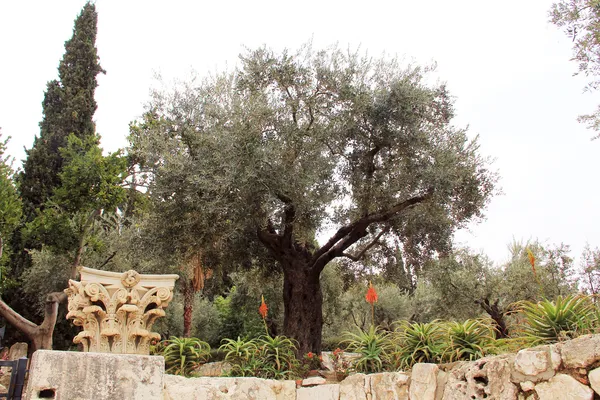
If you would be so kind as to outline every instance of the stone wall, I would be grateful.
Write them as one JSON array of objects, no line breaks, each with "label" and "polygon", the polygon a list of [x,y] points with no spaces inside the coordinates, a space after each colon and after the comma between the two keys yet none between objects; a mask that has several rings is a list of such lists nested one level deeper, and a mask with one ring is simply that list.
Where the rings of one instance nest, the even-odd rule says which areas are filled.
[{"label": "stone wall", "polygon": [[338,384],[333,384],[319,377],[308,378],[298,384],[294,381],[276,381],[253,378],[187,378],[165,375],[165,400],[243,399],[270,400],[376,400],[385,399],[404,400],[493,400],[593,400],[600,392],[600,335],[587,335],[567,342],[521,350],[516,354],[508,354],[484,358],[473,362],[460,362],[442,365],[428,364],[416,364],[410,372],[391,372],[375,374],[353,374]]},{"label": "stone wall", "polygon": [[26,399],[48,398],[38,395],[45,390],[52,390],[56,399],[73,400],[119,399],[162,400],[379,400],[385,399],[402,400],[477,400],[481,399],[516,400],[591,400],[600,393],[600,335],[587,335],[568,342],[522,350],[517,353],[488,357],[472,362],[460,362],[442,365],[428,364],[416,364],[410,372],[391,372],[375,374],[352,374],[340,383],[333,383],[321,377],[313,377],[298,381],[279,381],[254,378],[218,378],[210,377],[188,378],[163,374],[163,365],[157,365],[161,357],[121,356],[84,353],[43,352],[34,356]]}]

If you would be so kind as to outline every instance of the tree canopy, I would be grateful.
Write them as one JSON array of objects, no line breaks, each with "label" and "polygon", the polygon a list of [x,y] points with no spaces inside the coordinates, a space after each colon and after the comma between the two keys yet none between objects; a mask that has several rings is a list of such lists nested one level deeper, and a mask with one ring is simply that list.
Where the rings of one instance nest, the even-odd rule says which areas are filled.
[{"label": "tree canopy", "polygon": [[[452,232],[481,215],[494,190],[495,174],[490,171],[488,160],[480,155],[476,139],[469,138],[465,130],[452,126],[453,101],[444,84],[427,84],[428,68],[401,65],[396,59],[374,59],[334,48],[317,52],[307,45],[294,55],[261,48],[242,55],[240,69],[199,81],[183,82],[172,88],[154,93],[145,118],[132,128],[131,151],[150,173],[150,193],[165,225],[160,226],[177,251],[184,253],[193,247],[226,249],[224,261],[240,250],[242,256],[267,254],[284,272],[284,332],[300,341],[301,350],[319,351],[322,321],[319,276],[326,264],[339,256],[356,262],[388,240],[400,242],[407,262],[417,263],[438,251],[450,251]],[[325,238],[322,245],[316,243],[316,237]]]},{"label": "tree canopy", "polygon": [[[550,21],[558,27],[563,28],[568,37],[573,40],[573,56],[572,60],[578,63],[578,72],[592,78],[585,89],[592,90],[597,90],[600,86],[600,33],[600,2],[596,0],[561,0],[553,4],[549,13]],[[600,107],[593,113],[579,117],[580,121],[587,123],[589,127],[600,132]]]}]

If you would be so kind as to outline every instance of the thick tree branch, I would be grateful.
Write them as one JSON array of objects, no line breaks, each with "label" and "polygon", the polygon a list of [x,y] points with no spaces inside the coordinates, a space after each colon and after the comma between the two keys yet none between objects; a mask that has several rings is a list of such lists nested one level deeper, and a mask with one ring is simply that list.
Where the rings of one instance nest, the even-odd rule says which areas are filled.
[{"label": "thick tree branch", "polygon": [[416,196],[395,205],[389,209],[380,211],[363,217],[358,220],[340,228],[329,240],[328,242],[315,252],[311,261],[314,268],[322,268],[330,261],[334,258],[341,256],[344,251],[363,237],[367,235],[366,229],[373,223],[378,223],[387,221],[403,211],[407,209],[423,202],[431,198],[433,194],[433,189],[429,189],[424,195]]},{"label": "thick tree branch", "polygon": [[1,299],[0,300],[0,315],[10,324],[17,329],[22,332],[32,340],[37,329],[37,325],[26,319],[16,312]]},{"label": "thick tree branch", "polygon": [[388,226],[379,233],[374,240],[373,240],[361,250],[358,254],[354,255],[353,255],[346,253],[342,253],[342,256],[348,258],[353,261],[357,262],[358,261],[364,256],[366,252],[376,244],[378,243],[380,238],[387,232],[389,231],[390,227]]}]

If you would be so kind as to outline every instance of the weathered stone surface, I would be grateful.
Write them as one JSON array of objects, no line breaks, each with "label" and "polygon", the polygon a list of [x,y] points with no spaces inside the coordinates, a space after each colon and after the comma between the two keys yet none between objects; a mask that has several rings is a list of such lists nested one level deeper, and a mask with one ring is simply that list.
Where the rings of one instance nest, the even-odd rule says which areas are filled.
[{"label": "weathered stone surface", "polygon": [[435,400],[435,397],[437,385],[437,374],[439,369],[437,365],[434,364],[418,363],[413,366],[411,376],[411,380],[409,392],[409,396],[410,400]]},{"label": "weathered stone surface", "polygon": [[442,400],[447,382],[448,382],[449,374],[444,371],[440,370],[438,371],[437,380],[437,386],[435,399],[438,400]]},{"label": "weathered stone surface", "polygon": [[558,374],[546,382],[541,382],[535,385],[535,390],[541,400],[593,400],[593,390],[579,382],[571,376],[563,374]]},{"label": "weathered stone surface", "polygon": [[405,400],[409,399],[409,375],[402,372],[386,372],[382,373],[372,374],[367,377],[370,382],[370,392],[373,400]]},{"label": "weathered stone surface", "polygon": [[164,368],[164,358],[156,356],[126,355],[38,350],[34,354],[31,362],[28,382],[25,398],[29,400],[35,400],[40,399],[40,391],[54,391],[56,400],[108,400],[119,399],[142,400],[162,400]]},{"label": "weathered stone surface", "polygon": [[23,342],[17,342],[11,346],[8,355],[8,360],[14,361],[20,358],[27,357],[28,355],[28,344]]},{"label": "weathered stone surface", "polygon": [[231,371],[232,367],[230,363],[223,361],[218,362],[214,362],[203,364],[196,369],[196,373],[198,376],[209,377],[219,377],[223,376],[227,372]]},{"label": "weathered stone surface", "polygon": [[531,381],[523,381],[525,382],[520,382],[521,389],[526,392],[534,390],[535,386],[535,384]]},{"label": "weathered stone surface", "polygon": [[561,351],[562,344],[554,344],[549,346],[550,351],[552,367],[554,371],[558,371],[561,366],[562,362]]},{"label": "weathered stone surface", "polygon": [[600,394],[600,368],[596,368],[596,369],[590,371],[588,375],[589,382],[591,387],[596,393]]},{"label": "weathered stone surface", "polygon": [[549,346],[541,347],[540,348],[519,350],[515,358],[512,379],[516,382],[531,381],[535,382],[550,379],[555,373],[553,366],[552,357]]},{"label": "weathered stone surface", "polygon": [[239,377],[231,378],[210,378],[206,377],[194,378],[187,378],[179,376],[169,375],[165,375],[165,398],[169,400],[247,400],[296,400],[296,386],[294,381],[282,381],[253,378],[243,378]]},{"label": "weathered stone surface", "polygon": [[370,382],[369,378],[365,375],[361,373],[357,373],[349,376],[345,379],[339,384],[340,395],[340,399],[349,400],[367,400],[367,394],[370,394]]},{"label": "weathered stone surface", "polygon": [[303,379],[302,384],[302,386],[307,386],[322,385],[327,383],[326,379],[322,377],[318,376],[312,376],[314,377],[310,377]]},{"label": "weathered stone surface", "polygon": [[340,385],[336,384],[326,384],[318,386],[298,388],[296,392],[296,400],[340,400]]},{"label": "weathered stone surface", "polygon": [[600,360],[600,335],[585,335],[578,338],[562,343],[560,350],[564,368],[586,368],[593,363]]},{"label": "weathered stone surface", "polygon": [[443,400],[457,400],[470,399],[475,400],[482,399],[513,400],[517,399],[518,387],[511,382],[511,366],[514,362],[514,355],[504,355],[493,357],[485,358],[472,362],[467,362],[459,364],[451,369],[444,391]]}]

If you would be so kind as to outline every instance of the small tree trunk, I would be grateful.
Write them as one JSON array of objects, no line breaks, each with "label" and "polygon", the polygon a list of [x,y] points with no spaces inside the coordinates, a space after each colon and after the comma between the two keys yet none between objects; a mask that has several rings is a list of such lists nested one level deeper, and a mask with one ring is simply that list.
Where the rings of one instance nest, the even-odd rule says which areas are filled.
[{"label": "small tree trunk", "polygon": [[496,326],[496,339],[504,338],[508,338],[508,330],[505,318],[505,312],[501,310],[499,306],[498,307],[499,300],[497,300],[492,304],[488,299],[481,301],[479,300],[475,302],[479,304],[490,317],[494,322]]},{"label": "small tree trunk", "polygon": [[191,337],[192,321],[193,308],[194,294],[194,289],[192,280],[186,278],[183,282],[183,288],[184,306],[183,321],[184,319],[183,336],[186,337]]},{"label": "small tree trunk", "polygon": [[322,328],[323,323],[322,308],[323,299],[319,280],[320,272],[309,269],[307,265],[300,260],[291,260],[288,265],[284,265],[284,286],[283,295],[285,312],[284,317],[284,334],[298,341],[298,354],[302,355],[311,352],[319,354],[321,350]]}]

